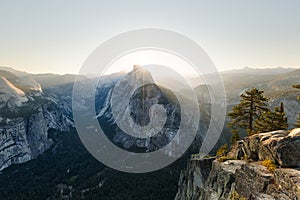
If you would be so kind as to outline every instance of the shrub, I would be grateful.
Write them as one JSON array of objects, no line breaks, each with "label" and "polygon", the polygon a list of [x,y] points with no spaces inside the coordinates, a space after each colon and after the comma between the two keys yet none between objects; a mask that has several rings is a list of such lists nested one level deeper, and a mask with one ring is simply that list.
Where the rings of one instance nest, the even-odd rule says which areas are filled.
[{"label": "shrub", "polygon": [[267,159],[263,161],[262,164],[262,165],[266,167],[269,171],[274,172],[277,167],[277,166],[274,161],[270,160],[271,159]]},{"label": "shrub", "polygon": [[233,157],[226,156],[222,156],[217,159],[219,162],[224,162],[228,160],[237,160]]},{"label": "shrub", "polygon": [[233,200],[246,200],[246,198],[239,195],[237,191],[236,190],[232,192],[230,199]]},{"label": "shrub", "polygon": [[227,154],[229,149],[227,144],[225,144],[221,146],[217,151],[216,155],[219,156],[223,156]]}]

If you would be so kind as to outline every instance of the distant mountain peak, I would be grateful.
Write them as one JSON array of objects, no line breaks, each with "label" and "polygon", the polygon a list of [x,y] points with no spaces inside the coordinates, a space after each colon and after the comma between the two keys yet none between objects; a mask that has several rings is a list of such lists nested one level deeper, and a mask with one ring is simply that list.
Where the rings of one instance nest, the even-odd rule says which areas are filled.
[{"label": "distant mountain peak", "polygon": [[9,81],[4,77],[2,76],[0,76],[0,107],[7,105],[11,108],[17,106],[21,106],[23,103],[28,101],[28,99],[25,95],[25,94],[22,90],[18,88]]},{"label": "distant mountain peak", "polygon": [[296,68],[277,67],[271,68],[272,67],[258,68],[250,67],[246,66],[246,67],[238,69],[226,70],[221,72],[221,74],[268,74],[268,75],[272,74],[276,75],[277,74],[283,74],[288,73],[296,69]]},{"label": "distant mountain peak", "polygon": [[16,87],[4,77],[2,76],[0,76],[0,79],[3,81],[0,81],[4,84],[1,84],[1,88],[4,92],[5,89],[11,93],[16,94],[14,95],[25,96],[25,93],[20,89]]},{"label": "distant mountain peak", "polygon": [[142,69],[142,66],[140,65],[133,65],[133,70],[138,70]]},{"label": "distant mountain peak", "polygon": [[19,77],[20,77],[31,75],[29,73],[22,71],[17,70],[12,67],[6,67],[0,66],[0,70],[3,71],[10,72],[15,75]]},{"label": "distant mountain peak", "polygon": [[143,66],[138,65],[134,65],[133,68],[133,70],[124,76],[128,76],[124,79],[126,79],[131,82],[144,83],[142,84],[150,83],[154,83],[153,78],[150,72],[142,67]]}]

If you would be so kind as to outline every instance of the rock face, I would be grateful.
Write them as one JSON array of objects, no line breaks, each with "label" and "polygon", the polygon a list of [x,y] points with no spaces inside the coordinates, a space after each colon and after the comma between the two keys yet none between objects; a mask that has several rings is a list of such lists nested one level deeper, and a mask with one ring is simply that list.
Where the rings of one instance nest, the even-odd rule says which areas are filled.
[{"label": "rock face", "polygon": [[200,194],[201,194],[200,190],[204,187],[205,182],[210,174],[211,168],[212,163],[215,158],[207,158],[203,159],[192,159],[188,162],[187,166],[187,170],[183,170],[181,173],[178,185],[178,192],[175,198],[177,200],[182,200],[194,198],[195,199],[199,198]]},{"label": "rock face", "polygon": [[[134,66],[133,70],[129,73],[115,79],[112,79],[110,83],[106,82],[98,86],[96,98],[97,99],[96,108],[98,120],[105,133],[112,142],[121,148],[135,152],[147,152],[154,151],[163,147],[169,143],[175,136],[180,126],[184,127],[187,134],[193,131],[198,131],[198,128],[192,124],[185,124],[180,121],[183,115],[187,116],[188,113],[181,113],[181,106],[177,97],[171,90],[162,87],[155,84],[150,72],[139,66]],[[164,109],[166,118],[161,128],[156,129],[156,125],[161,123],[160,114],[164,115],[158,111]],[[131,134],[133,132],[148,134],[144,137],[136,137]],[[120,112],[115,115],[113,108]],[[159,114],[154,117],[151,117],[155,112]],[[199,143],[201,137],[200,135],[197,140]],[[133,129],[127,131],[128,126]],[[183,144],[178,142],[179,146]],[[123,125],[123,129],[119,128]],[[122,122],[118,124],[119,120]]]},{"label": "rock face", "polygon": [[[64,132],[73,126],[71,105],[74,76],[32,75],[25,73],[20,74],[8,71],[0,70],[0,171],[12,164],[25,162],[35,158],[49,148],[53,142],[48,136],[48,129],[56,129]],[[152,151],[165,145],[173,138],[177,130],[181,113],[179,103],[170,91],[155,84],[150,73],[136,65],[131,73],[126,74],[120,73],[102,77],[102,81],[97,90],[95,107],[97,108],[99,118],[107,124],[106,129],[108,133],[108,137],[116,144],[125,149],[131,151]],[[113,90],[118,81],[125,76],[125,82],[120,83],[122,87],[127,81],[133,86],[137,80],[148,83],[144,87],[140,87],[133,95],[130,100],[130,104],[124,106],[119,104],[120,108],[124,108],[128,111],[134,122],[143,126],[149,124],[151,113],[151,105],[156,104],[164,105],[168,117],[166,125],[160,133],[150,139],[139,139],[125,133],[118,128],[111,111],[110,102]],[[83,84],[80,101],[74,103],[85,109],[89,98],[87,84]],[[132,87],[123,87],[128,92],[133,92]],[[206,126],[207,122],[202,121],[203,127]],[[188,128],[198,129],[198,127],[191,126]],[[82,77],[82,82],[85,83],[86,79]],[[200,141],[199,136],[197,141]]]},{"label": "rock face", "polygon": [[6,106],[10,108],[12,108],[16,106],[21,106],[23,102],[24,103],[28,101],[28,98],[26,97],[24,92],[20,89],[16,87],[9,81],[4,77],[2,76],[0,76],[0,105],[1,107]]},{"label": "rock face", "polygon": [[265,133],[258,134],[245,138],[241,149],[249,159],[262,161],[268,159],[273,161],[283,167],[300,167],[300,129],[298,128],[293,130],[289,133],[288,131],[276,131]]},{"label": "rock face", "polygon": [[63,103],[58,103],[57,99],[48,94],[44,94],[40,85],[34,80],[28,77],[24,77],[20,78],[8,72],[1,71],[1,74],[7,77],[0,76],[0,171],[12,164],[25,162],[35,158],[46,150],[51,146],[52,141],[48,136],[48,129],[54,129],[62,131],[67,131],[73,124],[71,117],[71,112],[68,105],[66,108]]},{"label": "rock face", "polygon": [[35,158],[49,148],[52,144],[52,140],[48,136],[48,130],[52,128],[64,131],[68,130],[71,125],[70,121],[61,113],[55,113],[55,111],[48,111],[41,107],[37,113],[25,118],[20,117],[13,119],[6,119],[7,123],[3,126],[0,127],[0,170],[4,169],[12,164],[25,162]]},{"label": "rock face", "polygon": [[[182,172],[179,182],[178,192],[175,198],[177,200],[181,199],[204,200],[229,199],[280,199],[288,199],[295,200],[300,199],[300,168],[299,161],[300,157],[299,153],[300,147],[299,140],[300,128],[290,131],[277,131],[266,133],[257,134],[246,138],[242,141],[239,141],[227,156],[229,160],[222,162],[217,159],[207,165],[203,165],[208,159],[197,160],[191,159],[186,170]],[[277,164],[277,168],[273,170],[263,165],[263,160],[268,160]],[[207,178],[198,175],[209,171]],[[247,158],[246,160],[241,158]]]},{"label": "rock face", "polygon": [[268,186],[274,182],[274,178],[272,173],[265,167],[259,164],[254,162],[255,163],[244,164],[238,169],[236,170],[235,175],[235,186],[233,189],[241,196],[245,197],[249,199],[254,199],[261,196],[265,196],[268,195],[266,190]]}]

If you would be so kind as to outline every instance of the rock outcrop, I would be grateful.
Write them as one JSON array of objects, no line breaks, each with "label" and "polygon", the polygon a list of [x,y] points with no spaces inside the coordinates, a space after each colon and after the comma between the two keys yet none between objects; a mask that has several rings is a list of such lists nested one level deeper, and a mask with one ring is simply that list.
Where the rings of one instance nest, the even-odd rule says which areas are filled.
[{"label": "rock outcrop", "polygon": [[187,170],[183,170],[181,173],[178,186],[178,192],[175,199],[178,200],[182,200],[194,198],[195,199],[199,198],[199,197],[201,193],[201,188],[203,188],[206,181],[210,173],[211,169],[212,162],[213,162],[215,158],[214,157],[212,158],[207,158],[201,159],[193,158],[189,160],[187,166]]},{"label": "rock outcrop", "polygon": [[51,128],[62,131],[67,131],[72,124],[72,123],[65,115],[58,110],[47,111],[48,108],[40,107],[36,113],[31,115],[27,117],[21,117],[6,119],[5,125],[0,126],[0,170],[4,169],[12,164],[21,163],[28,161],[35,158],[49,148],[52,144],[52,140],[48,136],[48,130]]},{"label": "rock outcrop", "polygon": [[70,106],[65,106],[64,102],[60,102],[51,95],[49,94],[44,94],[39,83],[29,77],[19,77],[9,72],[0,71],[0,171],[12,164],[21,163],[28,161],[35,158],[49,148],[53,142],[48,136],[48,129],[55,129],[61,131],[66,131],[73,126],[71,115],[70,102],[67,104]]},{"label": "rock outcrop", "polygon": [[3,76],[0,76],[0,107],[6,106],[10,108],[13,108],[17,106],[21,106],[23,102],[24,103],[28,101],[28,99],[23,91],[15,86]]},{"label": "rock outcrop", "polygon": [[243,151],[247,158],[255,161],[259,160],[262,161],[267,159],[271,160],[276,163],[277,163],[282,167],[300,167],[300,128],[292,130],[289,134],[289,132],[284,130],[258,134],[245,138],[243,144],[239,150]]},{"label": "rock outcrop", "polygon": [[[299,152],[300,148],[300,128],[290,131],[276,131],[258,134],[247,137],[237,143],[223,160],[227,160],[223,162],[219,159],[213,160],[208,158],[200,159],[191,159],[186,170],[182,172],[179,182],[178,188],[178,192],[175,198],[177,200],[189,199],[194,200],[238,199],[270,199],[283,200],[287,199],[294,200],[300,199],[300,156]],[[266,160],[274,164],[273,169],[263,163]],[[209,171],[209,174],[206,179],[205,176],[198,176]],[[208,160],[213,161],[208,164],[204,165]]]}]

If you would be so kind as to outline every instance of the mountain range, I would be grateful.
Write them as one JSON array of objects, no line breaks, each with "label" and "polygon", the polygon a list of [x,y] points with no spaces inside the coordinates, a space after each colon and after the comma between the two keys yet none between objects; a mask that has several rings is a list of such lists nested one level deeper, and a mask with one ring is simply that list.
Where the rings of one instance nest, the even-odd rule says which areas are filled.
[{"label": "mountain range", "polygon": [[[48,158],[53,161],[59,159],[62,163],[70,160],[63,155],[71,155],[75,152],[80,156],[87,156],[88,154],[80,142],[75,132],[72,111],[72,98],[73,84],[77,75],[69,74],[64,75],[50,74],[32,74],[16,70],[12,68],[0,67],[0,169],[2,173],[0,179],[8,181],[10,176],[14,176],[14,173],[22,173],[26,178],[26,168],[37,170],[39,163]],[[168,121],[161,134],[148,140],[139,140],[126,134],[118,128],[113,117],[110,105],[111,97],[111,91],[121,78],[137,79],[141,76],[133,77],[132,71],[128,73],[118,73],[102,77],[103,81],[97,88],[95,106],[99,123],[104,126],[108,137],[116,145],[129,151],[138,152],[152,151],[165,145],[171,141],[178,127],[180,115],[185,114],[180,112],[178,102],[174,94],[178,94],[190,101],[185,90],[173,80],[174,91],[151,82],[151,74],[147,74],[150,83],[135,92],[127,108],[119,105],[120,109],[129,110],[133,120],[141,125],[149,124],[149,109],[153,103],[160,102],[167,110]],[[221,72],[226,92],[228,108],[229,109],[239,101],[239,95],[248,88],[257,87],[265,91],[265,95],[269,98],[269,103],[271,107],[279,106],[283,102],[290,127],[292,127],[300,107],[300,103],[296,100],[300,92],[291,85],[300,84],[300,69],[286,68],[262,69],[244,68],[244,69]],[[47,194],[50,199],[60,199],[63,195],[60,191],[64,193],[66,197],[72,195],[79,196],[83,194],[83,198],[90,198],[93,193],[105,196],[114,195],[108,192],[102,193],[103,188],[115,185],[111,181],[116,179],[120,174],[99,164],[89,155],[88,161],[95,164],[96,168],[90,169],[89,174],[84,173],[81,164],[83,158],[76,157],[74,167],[69,167],[73,173],[65,173],[52,183]],[[194,143],[187,153],[179,161],[165,169],[156,173],[157,181],[162,180],[161,174],[170,181],[165,199],[170,199],[175,197],[179,175],[189,154],[197,152],[202,141],[209,124],[211,100],[208,89],[210,86],[195,81],[199,79],[190,79],[198,99],[202,116],[198,130],[198,134]],[[0,187],[0,195],[5,199],[18,198],[11,193],[16,182],[12,181],[6,186]],[[230,133],[225,126],[215,150],[221,144],[230,140]],[[86,76],[80,76],[76,78],[84,83],[88,79],[97,84],[97,78],[90,78]],[[85,108],[86,93],[83,88],[81,107]],[[214,79],[215,74],[209,74],[204,77]],[[120,195],[120,199],[129,198],[128,194]],[[30,196],[31,189],[23,191]],[[132,198],[140,199],[141,193]],[[128,176],[122,174],[125,183]],[[51,172],[39,171],[42,173],[53,173]],[[79,172],[83,173],[84,177],[80,176]],[[32,175],[38,179],[39,175]],[[74,179],[72,183],[69,179]],[[146,188],[141,186],[141,190]],[[20,165],[13,164],[25,163]],[[64,170],[68,170],[61,166]]]}]

